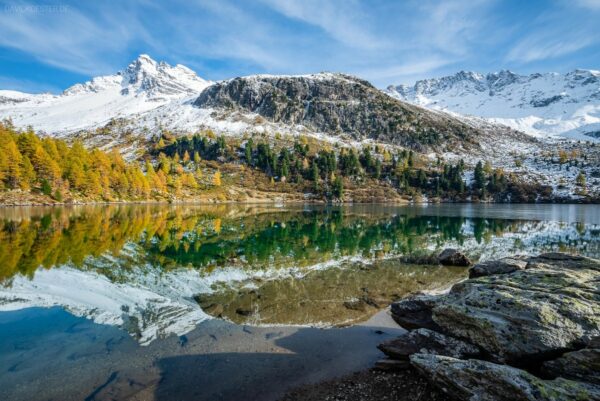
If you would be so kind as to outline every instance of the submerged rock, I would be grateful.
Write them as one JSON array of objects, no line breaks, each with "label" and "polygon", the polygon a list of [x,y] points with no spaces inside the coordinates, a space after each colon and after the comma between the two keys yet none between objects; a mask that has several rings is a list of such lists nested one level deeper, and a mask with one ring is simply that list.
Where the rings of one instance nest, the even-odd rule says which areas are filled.
[{"label": "submerged rock", "polygon": [[415,353],[444,355],[456,358],[469,358],[478,356],[480,353],[478,348],[461,340],[427,329],[418,329],[406,333],[398,338],[384,342],[377,347],[392,359],[408,360],[410,355]]},{"label": "submerged rock", "polygon": [[425,354],[413,354],[410,359],[412,364],[432,382],[449,394],[461,400],[494,401],[538,401],[542,400],[563,401],[583,401],[600,400],[600,389],[589,384],[560,378],[553,380],[543,380],[525,371],[513,367],[480,360],[462,360],[444,356]]},{"label": "submerged rock", "polygon": [[438,257],[439,263],[446,266],[459,266],[463,267],[470,266],[472,263],[468,257],[459,251],[451,248],[447,248],[440,253]]},{"label": "submerged rock", "polygon": [[382,371],[389,371],[387,372],[395,371],[399,371],[404,370],[410,367],[410,363],[408,359],[404,360],[392,359],[383,359],[376,362],[374,366],[374,369]]}]

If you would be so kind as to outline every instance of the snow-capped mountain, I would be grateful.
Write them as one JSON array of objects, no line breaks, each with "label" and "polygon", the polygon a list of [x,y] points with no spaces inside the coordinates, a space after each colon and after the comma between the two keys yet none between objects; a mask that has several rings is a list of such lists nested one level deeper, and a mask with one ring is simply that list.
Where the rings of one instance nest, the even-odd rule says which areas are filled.
[{"label": "snow-capped mountain", "polygon": [[600,71],[588,70],[577,70],[564,74],[552,73],[521,75],[506,70],[485,75],[473,72],[461,71],[451,76],[417,81],[414,85],[389,86],[386,92],[392,96],[428,108],[484,118],[494,123],[500,123],[535,136],[560,136],[577,139],[588,140],[600,137]]},{"label": "snow-capped mountain", "polygon": [[59,95],[43,94],[30,94],[14,91],[0,90],[0,118],[11,118],[17,126],[31,125],[37,130],[41,130],[51,133],[64,133],[104,125],[112,119],[124,117],[152,110],[171,102],[195,96],[212,83],[197,76],[195,72],[182,65],[171,66],[164,62],[157,62],[146,55],[141,55],[124,70],[112,75],[97,77],[85,83],[72,86]]}]

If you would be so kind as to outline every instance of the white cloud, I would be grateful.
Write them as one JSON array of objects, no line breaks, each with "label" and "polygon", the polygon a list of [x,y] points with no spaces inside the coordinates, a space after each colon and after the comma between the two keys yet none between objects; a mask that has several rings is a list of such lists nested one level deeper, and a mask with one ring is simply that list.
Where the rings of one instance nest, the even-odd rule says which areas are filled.
[{"label": "white cloud", "polygon": [[266,4],[285,16],[319,27],[338,41],[349,47],[371,50],[384,48],[389,46],[389,42],[383,37],[372,33],[366,23],[369,19],[368,10],[360,6],[359,2],[352,0],[306,0],[302,1],[290,0],[261,0]]},{"label": "white cloud", "polygon": [[449,64],[450,60],[438,57],[431,57],[433,58],[416,60],[397,65],[365,69],[356,71],[355,74],[364,78],[384,85],[387,84],[397,84],[401,80],[406,82],[407,78],[421,77],[438,69],[439,68]]},{"label": "white cloud", "polygon": [[58,93],[62,91],[62,89],[52,85],[48,84],[42,84],[29,80],[21,79],[17,79],[10,77],[0,76],[0,88],[3,89],[19,91],[27,93],[44,93],[42,92]]},{"label": "white cloud", "polygon": [[87,74],[95,74],[99,72],[108,72],[112,70],[111,61],[115,54],[126,50],[133,37],[142,37],[146,34],[135,18],[131,18],[128,25],[121,23],[126,14],[115,18],[102,9],[96,10],[89,16],[73,7],[67,7],[56,11],[31,8],[27,8],[27,3],[17,3],[0,14],[0,46],[14,48],[32,55],[40,61],[67,70]]},{"label": "white cloud", "polygon": [[575,0],[574,3],[579,6],[585,8],[593,10],[600,10],[600,0]]},{"label": "white cloud", "polygon": [[508,61],[516,61],[524,63],[559,57],[575,52],[589,46],[595,42],[589,37],[582,37],[577,40],[568,39],[564,40],[555,40],[542,36],[532,36],[520,42],[514,47],[510,51],[507,56]]},{"label": "white cloud", "polygon": [[[528,63],[547,60],[562,57],[600,43],[600,33],[597,27],[597,17],[594,13],[571,7],[573,3],[564,3],[562,7],[545,11],[536,18],[528,23],[526,27],[528,33],[519,38],[515,44],[509,49],[506,55],[506,60],[521,63]],[[600,3],[600,1],[583,0],[587,3]]]}]

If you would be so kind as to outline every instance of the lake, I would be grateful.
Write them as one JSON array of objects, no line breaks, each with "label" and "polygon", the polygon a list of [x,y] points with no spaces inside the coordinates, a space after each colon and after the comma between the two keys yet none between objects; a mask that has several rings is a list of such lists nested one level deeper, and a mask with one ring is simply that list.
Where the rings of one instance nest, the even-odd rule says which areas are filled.
[{"label": "lake", "polygon": [[217,205],[213,206],[144,204],[95,206],[0,208],[0,400],[275,400],[291,387],[349,373],[370,366],[381,356],[375,345],[401,332],[384,310],[393,301],[419,291],[440,291],[467,277],[465,268],[418,265],[410,262],[452,246],[461,249],[474,260],[484,260],[508,255],[560,251],[600,257],[600,207],[593,205],[464,205],[456,204],[403,206],[371,205],[337,207],[309,206]]}]

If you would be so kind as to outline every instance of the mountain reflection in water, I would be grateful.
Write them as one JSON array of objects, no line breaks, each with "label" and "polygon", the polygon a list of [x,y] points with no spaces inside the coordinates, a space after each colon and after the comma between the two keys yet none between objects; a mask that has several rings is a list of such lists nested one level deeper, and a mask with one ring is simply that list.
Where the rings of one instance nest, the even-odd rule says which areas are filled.
[{"label": "mountain reflection in water", "polygon": [[449,247],[458,247],[477,260],[513,254],[558,250],[598,256],[600,227],[596,210],[557,205],[537,205],[531,207],[445,205],[437,207],[356,206],[352,207],[300,207],[161,205],[68,206],[64,208],[7,208],[0,211],[0,310],[16,310],[33,306],[61,306],[78,316],[121,327],[143,343],[171,334],[184,334],[210,315],[242,324],[346,325],[364,321],[394,300],[414,292],[444,288],[466,276],[465,269],[410,265],[399,261],[399,257],[425,255]]}]

